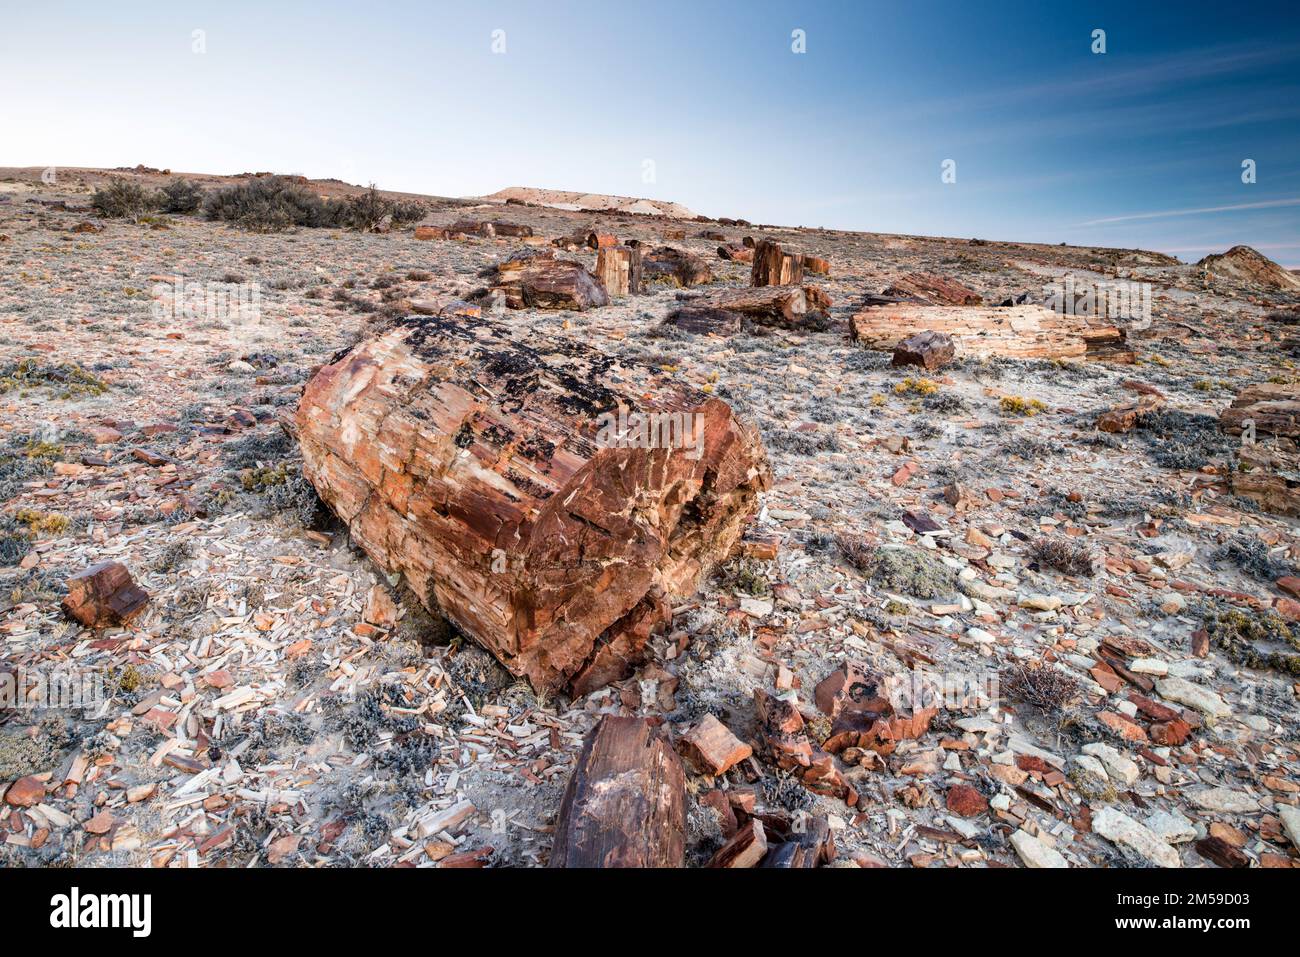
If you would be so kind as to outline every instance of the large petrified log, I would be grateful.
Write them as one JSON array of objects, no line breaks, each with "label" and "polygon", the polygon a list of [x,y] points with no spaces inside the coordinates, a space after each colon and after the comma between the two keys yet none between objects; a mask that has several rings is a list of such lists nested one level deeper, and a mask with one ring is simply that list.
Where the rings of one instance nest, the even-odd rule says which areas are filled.
[{"label": "large petrified log", "polygon": [[932,305],[957,305],[972,306],[982,304],[982,297],[973,290],[959,283],[931,273],[918,272],[907,274],[895,280],[884,292],[884,296],[905,299],[915,299]]},{"label": "large petrified log", "polygon": [[387,572],[400,572],[426,607],[436,608],[539,690],[570,686],[579,694],[624,676],[653,630],[668,621],[668,598],[692,594],[703,576],[732,549],[770,476],[761,442],[720,400],[651,374],[630,383],[614,360],[568,338],[531,336],[527,345],[510,338],[511,326],[499,321],[410,316],[323,366],[307,385],[295,419],[304,458],[304,472],[328,505],[349,525],[355,541]]},{"label": "large petrified log", "polygon": [[756,324],[797,329],[823,329],[826,324],[826,312],[831,302],[830,297],[817,287],[796,285],[786,286],[769,285],[760,287],[742,287],[723,290],[690,301],[690,307],[720,310],[737,314]]},{"label": "large petrified log", "polygon": [[712,272],[707,262],[700,257],[675,247],[662,246],[643,253],[643,272],[647,282],[665,282],[682,287],[689,287],[711,282],[713,278]]},{"label": "large petrified log", "polygon": [[1133,353],[1126,347],[1126,334],[1123,329],[1086,316],[1064,315],[1037,305],[1004,307],[929,306],[907,303],[869,305],[852,316],[850,327],[850,337],[872,349],[892,352],[903,339],[927,330],[952,336],[958,356],[1002,356],[1014,358],[1103,358],[1115,361],[1133,361]]},{"label": "large petrified log", "polygon": [[643,284],[641,251],[637,248],[621,245],[599,247],[596,268],[596,277],[604,286],[609,294],[615,296],[637,295],[641,293]]},{"label": "large petrified log", "polygon": [[550,249],[520,252],[497,265],[497,280],[492,293],[503,295],[507,307],[514,309],[527,308],[586,310],[592,307],[608,305],[609,297],[605,287],[579,263],[563,259],[555,259]]},{"label": "large petrified log", "polygon": [[685,861],[685,779],[681,762],[664,735],[646,719],[606,715],[588,735],[561,802],[549,866],[569,868],[646,867],[682,867]]},{"label": "large petrified log", "polygon": [[784,252],[779,244],[769,239],[763,239],[758,242],[753,255],[753,264],[751,270],[751,285],[757,287],[776,285],[780,286],[801,284],[803,277],[803,257],[798,254]]}]

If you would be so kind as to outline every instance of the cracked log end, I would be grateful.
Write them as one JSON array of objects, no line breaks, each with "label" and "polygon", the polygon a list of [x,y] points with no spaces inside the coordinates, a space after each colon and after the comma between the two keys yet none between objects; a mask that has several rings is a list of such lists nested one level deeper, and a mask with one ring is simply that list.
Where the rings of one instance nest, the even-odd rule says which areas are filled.
[{"label": "cracked log end", "polygon": [[648,390],[622,379],[614,360],[569,339],[533,337],[527,345],[511,339],[509,325],[492,321],[412,316],[319,369],[304,391],[295,422],[304,457],[304,472],[327,504],[348,524],[354,539],[386,572],[400,572],[428,608],[438,610],[538,689],[569,688],[579,695],[624,676],[637,661],[649,636],[669,620],[671,598],[689,595],[733,546],[771,478],[760,439],[722,401],[661,378]]}]

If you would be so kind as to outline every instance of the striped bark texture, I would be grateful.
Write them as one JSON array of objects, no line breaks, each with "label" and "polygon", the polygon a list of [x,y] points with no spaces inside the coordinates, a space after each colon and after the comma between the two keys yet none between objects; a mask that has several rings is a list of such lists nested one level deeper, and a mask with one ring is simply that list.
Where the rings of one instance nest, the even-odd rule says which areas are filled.
[{"label": "striped bark texture", "polygon": [[738,421],[724,402],[648,371],[633,383],[613,359],[568,338],[532,337],[524,344],[507,323],[459,317],[410,316],[323,366],[307,384],[295,420],[307,477],[371,558],[388,573],[399,572],[428,609],[439,611],[536,688],[584,693],[627,674],[651,634],[669,620],[671,600],[693,594],[702,578],[731,551],[771,477],[758,433]]}]

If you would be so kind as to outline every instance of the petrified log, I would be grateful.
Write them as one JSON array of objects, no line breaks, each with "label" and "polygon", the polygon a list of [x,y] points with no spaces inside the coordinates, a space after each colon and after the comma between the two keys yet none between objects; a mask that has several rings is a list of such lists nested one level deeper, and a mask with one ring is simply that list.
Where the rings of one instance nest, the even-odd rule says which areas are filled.
[{"label": "petrified log", "polygon": [[754,252],[752,248],[737,244],[719,246],[717,251],[720,258],[724,260],[745,263],[753,263]]},{"label": "petrified log", "polygon": [[754,251],[751,273],[751,285],[755,287],[797,285],[803,281],[803,257],[798,254],[783,252],[779,244],[769,238],[759,241]]},{"label": "petrified log", "polygon": [[917,272],[907,274],[895,280],[884,292],[885,296],[903,299],[915,299],[925,303],[936,305],[961,305],[974,306],[982,304],[982,297],[973,290],[959,283],[931,273]]},{"label": "petrified log", "polygon": [[101,628],[125,625],[141,613],[149,601],[149,595],[134,582],[127,568],[121,562],[107,561],[91,566],[69,578],[67,582],[69,593],[62,603],[63,610],[86,627]]},{"label": "petrified log", "polygon": [[991,307],[930,306],[909,303],[871,305],[853,315],[850,325],[850,338],[875,350],[892,351],[904,339],[926,330],[947,334],[953,338],[958,356],[1002,356],[1014,358],[1081,358],[1133,362],[1133,352],[1126,347],[1126,332],[1122,329],[1085,316],[1063,315],[1036,305],[1003,308]]},{"label": "petrified log", "polygon": [[742,328],[742,317],[739,313],[723,309],[704,306],[687,306],[674,310],[666,319],[664,324],[673,325],[692,334],[712,334],[727,336],[738,334]]},{"label": "petrified log", "polygon": [[647,282],[664,281],[680,287],[688,287],[710,282],[714,279],[708,264],[700,257],[674,247],[661,246],[643,254],[643,272]]},{"label": "petrified log", "polygon": [[1228,484],[1234,494],[1254,501],[1264,510],[1272,513],[1291,516],[1300,515],[1300,483],[1295,477],[1300,470],[1300,456],[1280,449],[1270,448],[1270,443],[1243,443],[1238,452],[1241,468],[1229,471]]},{"label": "petrified log", "polygon": [[771,478],[758,434],[734,419],[726,403],[650,372],[630,383],[614,360],[570,339],[531,336],[527,345],[511,339],[506,321],[410,316],[321,368],[307,385],[295,419],[304,458],[304,473],[327,503],[350,527],[354,540],[388,573],[400,572],[426,607],[437,609],[539,690],[571,686],[578,694],[624,676],[650,634],[670,617],[668,598],[686,596],[731,549]]},{"label": "petrified log", "polygon": [[496,233],[492,223],[483,221],[465,219],[454,222],[447,229],[448,233],[454,235],[465,235],[480,236],[486,238],[493,238]]},{"label": "petrified log", "polygon": [[804,271],[819,275],[829,275],[830,269],[830,264],[828,260],[824,258],[805,255],[803,258]]},{"label": "petrified log", "polygon": [[502,237],[517,237],[524,238],[533,236],[533,230],[531,226],[520,224],[516,224],[498,221],[495,221],[489,224],[492,228],[494,235]]},{"label": "petrified log", "polygon": [[610,295],[617,296],[636,295],[642,293],[642,259],[640,250],[620,245],[618,246],[603,246],[599,248],[596,267],[596,276]]},{"label": "petrified log", "polygon": [[1225,431],[1240,434],[1247,422],[1253,422],[1255,433],[1295,438],[1300,437],[1300,389],[1293,385],[1263,382],[1249,385],[1237,394],[1230,406],[1220,414],[1220,425]]},{"label": "petrified log", "polygon": [[910,336],[894,348],[891,365],[896,366],[916,365],[928,370],[936,370],[951,361],[955,354],[955,348],[952,338],[948,335],[927,330]]},{"label": "petrified log", "polygon": [[612,234],[605,234],[591,231],[586,234],[585,243],[589,248],[597,249],[617,245],[617,238]]},{"label": "petrified log", "polygon": [[611,868],[683,867],[685,852],[685,780],[681,762],[664,735],[646,719],[606,715],[588,735],[561,802],[549,866],[568,868]]},{"label": "petrified log", "polygon": [[555,259],[550,250],[520,252],[497,265],[497,282],[492,291],[503,295],[507,307],[514,309],[529,307],[547,309],[566,309],[580,311],[608,304],[609,298],[604,286],[579,263],[569,260]]},{"label": "petrified log", "polygon": [[447,229],[439,227],[425,225],[421,225],[416,227],[414,234],[415,239],[425,241],[425,240],[448,239],[450,234]]},{"label": "petrified log", "polygon": [[758,324],[803,329],[818,329],[824,327],[825,311],[830,305],[830,297],[815,287],[794,285],[732,288],[708,295],[692,301],[691,306],[724,310],[740,314]]}]

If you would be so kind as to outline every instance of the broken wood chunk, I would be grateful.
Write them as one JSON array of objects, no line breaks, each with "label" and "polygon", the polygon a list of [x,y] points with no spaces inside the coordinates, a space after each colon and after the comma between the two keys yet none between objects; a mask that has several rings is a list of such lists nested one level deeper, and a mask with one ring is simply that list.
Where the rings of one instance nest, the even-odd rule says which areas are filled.
[{"label": "broken wood chunk", "polygon": [[718,247],[717,251],[720,258],[724,260],[745,263],[752,263],[754,254],[752,248],[739,244],[727,244]]},{"label": "broken wood chunk", "polygon": [[149,594],[135,584],[127,568],[121,562],[107,561],[92,566],[68,579],[69,593],[62,603],[63,610],[87,627],[102,628],[125,625],[141,613],[149,601]]},{"label": "broken wood chunk", "polygon": [[758,866],[768,851],[768,843],[762,822],[756,818],[751,818],[747,824],[738,828],[735,834],[720,848],[713,855],[705,866],[709,868],[750,868]]},{"label": "broken wood chunk", "polygon": [[672,311],[665,320],[663,324],[674,326],[692,334],[729,336],[741,333],[743,322],[742,316],[737,312],[704,306],[688,306]]},{"label": "broken wood chunk", "polygon": [[1084,316],[1063,315],[1036,305],[1000,307],[929,306],[912,303],[885,303],[866,307],[851,317],[850,338],[874,350],[892,351],[906,338],[926,330],[948,335],[953,339],[957,356],[1064,359],[1107,359],[1130,363],[1135,357],[1126,344],[1126,332],[1121,328],[1101,323]]},{"label": "broken wood chunk", "polygon": [[646,282],[662,282],[681,287],[690,287],[714,281],[712,272],[707,262],[700,257],[675,247],[661,246],[644,253],[642,260],[643,275]]},{"label": "broken wood chunk", "polygon": [[915,334],[902,341],[895,347],[892,358],[892,366],[915,365],[931,371],[939,368],[951,362],[955,354],[955,348],[952,338],[945,334],[927,330]]},{"label": "broken wood chunk", "polygon": [[652,632],[667,622],[670,599],[686,597],[734,547],[771,477],[758,433],[735,419],[727,403],[649,370],[635,389],[611,359],[571,339],[533,335],[526,344],[514,340],[505,321],[409,316],[318,370],[305,389],[295,420],[307,477],[330,508],[349,526],[354,540],[388,575],[400,572],[414,595],[431,611],[439,611],[537,689],[594,689],[594,683],[623,678]]},{"label": "broken wood chunk", "polygon": [[512,256],[497,266],[497,279],[492,292],[503,297],[507,307],[513,309],[528,308],[582,310],[609,304],[609,297],[604,286],[579,263],[569,260],[555,259],[551,250],[530,250]]},{"label": "broken wood chunk", "polygon": [[700,773],[715,776],[723,774],[732,767],[751,756],[752,748],[738,738],[720,721],[712,713],[707,715],[682,737],[679,744],[683,755]]},{"label": "broken wood chunk", "polygon": [[549,866],[560,868],[608,868],[683,867],[685,856],[685,781],[682,763],[662,732],[646,719],[605,715],[588,735],[570,778],[559,810]]}]

